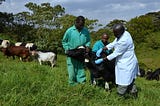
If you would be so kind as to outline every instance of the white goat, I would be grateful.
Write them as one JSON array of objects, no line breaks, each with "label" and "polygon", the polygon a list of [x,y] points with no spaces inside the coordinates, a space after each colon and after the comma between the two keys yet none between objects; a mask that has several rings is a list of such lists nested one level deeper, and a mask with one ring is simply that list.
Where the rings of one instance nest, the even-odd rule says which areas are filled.
[{"label": "white goat", "polygon": [[41,66],[42,64],[42,62],[49,61],[51,63],[51,67],[54,67],[56,63],[56,59],[57,57],[55,53],[51,52],[46,52],[36,51],[32,51],[32,55],[34,56],[37,55],[38,56],[38,60]]}]

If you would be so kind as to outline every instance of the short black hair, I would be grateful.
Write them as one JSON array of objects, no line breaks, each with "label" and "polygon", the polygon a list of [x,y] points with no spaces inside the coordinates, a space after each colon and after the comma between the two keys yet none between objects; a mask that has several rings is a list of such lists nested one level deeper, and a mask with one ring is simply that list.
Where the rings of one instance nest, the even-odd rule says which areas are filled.
[{"label": "short black hair", "polygon": [[117,24],[116,23],[113,27],[113,31],[114,35],[118,38],[120,38],[121,35],[125,32],[125,28],[123,24],[121,23]]},{"label": "short black hair", "polygon": [[81,21],[85,22],[85,18],[82,16],[78,16],[75,21],[77,23]]},{"label": "short black hair", "polygon": [[113,27],[113,30],[119,30],[124,31],[125,29],[124,25],[121,23],[117,24],[116,23]]}]

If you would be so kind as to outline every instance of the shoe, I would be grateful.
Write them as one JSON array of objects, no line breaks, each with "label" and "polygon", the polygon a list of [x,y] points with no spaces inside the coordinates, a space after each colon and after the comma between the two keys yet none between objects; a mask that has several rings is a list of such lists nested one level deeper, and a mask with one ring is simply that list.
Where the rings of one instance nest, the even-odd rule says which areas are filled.
[{"label": "shoe", "polygon": [[125,100],[130,98],[131,97],[127,94],[121,94],[117,93],[120,98],[125,99]]},{"label": "shoe", "polygon": [[130,93],[134,99],[138,98],[138,92],[133,92],[135,93]]},{"label": "shoe", "polygon": [[118,96],[120,97],[124,97],[126,95],[124,94],[117,93]]}]

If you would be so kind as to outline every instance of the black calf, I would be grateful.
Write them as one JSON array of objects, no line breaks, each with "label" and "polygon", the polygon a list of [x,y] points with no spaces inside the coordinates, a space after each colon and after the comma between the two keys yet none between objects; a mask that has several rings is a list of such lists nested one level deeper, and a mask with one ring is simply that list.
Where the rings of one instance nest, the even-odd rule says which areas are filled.
[{"label": "black calf", "polygon": [[147,72],[146,79],[149,80],[155,80],[159,81],[160,72],[160,68],[156,69],[155,71],[151,72]]},{"label": "black calf", "polygon": [[[78,48],[66,51],[66,55],[76,59],[83,62],[85,61],[86,66],[89,70],[91,75],[93,75],[93,77],[95,80],[101,78],[105,81],[105,89],[109,89],[109,85],[108,82],[111,82],[115,84],[115,60],[109,61],[104,61],[100,64],[96,65],[98,64],[95,64],[95,60],[98,59],[96,56],[96,54],[90,50],[89,52],[86,52],[85,46],[84,48]],[[107,56],[104,51],[103,53],[102,51],[101,56],[101,57],[98,58],[102,58],[103,58]]]},{"label": "black calf", "polygon": [[143,77],[145,76],[145,70],[141,68],[140,69],[140,75],[138,76]]},{"label": "black calf", "polygon": [[74,58],[82,62],[84,62],[85,58],[85,54],[86,52],[85,48],[78,48],[74,49],[66,51],[66,55],[70,57]]},{"label": "black calf", "polygon": [[[96,65],[98,64],[95,64],[95,60],[98,59],[95,54],[94,52],[91,52],[87,53],[85,57],[90,61],[86,62],[86,65],[94,79],[102,78],[105,82],[105,89],[109,89],[108,81],[109,82],[111,82],[115,84],[115,60],[109,61],[104,61],[100,64]],[[107,56],[106,55],[103,51],[101,54],[101,57],[99,58],[103,58]]]}]

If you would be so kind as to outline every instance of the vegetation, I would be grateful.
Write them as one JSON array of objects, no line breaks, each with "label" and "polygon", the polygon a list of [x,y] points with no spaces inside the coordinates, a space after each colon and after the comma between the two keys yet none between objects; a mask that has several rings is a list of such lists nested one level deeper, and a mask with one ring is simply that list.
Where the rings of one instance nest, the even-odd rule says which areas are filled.
[{"label": "vegetation", "polygon": [[2,4],[3,1],[6,1],[4,0],[0,0],[0,4]]},{"label": "vegetation", "polygon": [[[32,42],[37,43],[38,49],[57,52],[58,54],[58,59],[57,64],[53,69],[47,65],[40,66],[37,61],[25,62],[21,62],[18,58],[14,60],[4,57],[0,51],[0,94],[0,106],[56,106],[112,106],[112,105],[117,106],[153,106],[151,105],[159,106],[160,94],[159,95],[160,90],[159,88],[160,86],[159,81],[148,81],[144,78],[137,78],[136,82],[138,86],[139,93],[139,97],[136,99],[130,98],[126,100],[118,97],[116,93],[116,89],[113,85],[112,92],[106,92],[103,88],[91,86],[89,82],[89,73],[86,69],[87,79],[87,83],[82,85],[81,84],[74,87],[68,86],[68,76],[66,68],[66,62],[63,49],[61,44],[61,40],[65,31],[69,27],[74,24],[75,16],[69,14],[65,14],[65,8],[59,5],[53,7],[48,3],[43,3],[39,5],[30,2],[25,5],[30,11],[21,12],[17,14],[9,13],[4,13],[0,12],[0,39],[7,39],[14,43],[18,41],[28,42]],[[146,70],[159,68],[160,50],[160,12],[153,12],[145,15],[133,18],[129,21],[121,20],[116,19],[112,21],[103,28],[96,31],[93,29],[101,26],[97,19],[91,20],[86,18],[86,27],[89,28],[92,40],[92,45],[96,40],[100,39],[100,35],[105,32],[111,36],[110,43],[114,38],[111,28],[114,24],[119,22],[124,23],[127,29],[133,37],[135,44],[135,48],[139,63],[140,67]],[[6,0],[1,0],[1,2]]]},{"label": "vegetation", "polygon": [[[73,25],[75,20],[76,16],[70,15],[65,13],[65,8],[60,5],[57,5],[53,7],[48,3],[43,3],[39,5],[35,3],[30,2],[25,5],[25,6],[30,11],[24,11],[16,14],[10,13],[4,13],[0,12],[0,33],[5,35],[5,38],[9,38],[13,43],[18,41],[22,42],[35,42],[40,50],[55,51],[62,54],[63,53],[63,49],[61,44],[61,40],[67,28]],[[86,18],[86,27],[88,27],[89,28],[92,39],[92,44],[97,40],[98,40],[100,35],[105,32],[107,32],[110,36],[111,34],[111,41],[114,37],[112,36],[113,34],[111,28],[116,23],[124,23],[124,24],[129,32],[131,33],[136,44],[145,43],[149,44],[147,46],[153,49],[159,49],[160,47],[159,41],[158,38],[155,42],[151,42],[159,35],[156,36],[156,34],[151,34],[158,32],[160,29],[160,12],[152,12],[142,16],[136,17],[127,22],[127,21],[123,20],[115,19],[108,24],[96,31],[93,29],[97,28],[102,25],[98,23],[98,19],[93,19],[91,20]],[[146,39],[150,39],[151,37],[151,41],[150,41]],[[156,45],[153,44],[156,43]]]},{"label": "vegetation", "polygon": [[[65,56],[61,55],[58,55],[57,65],[53,68],[47,65],[39,65],[38,61],[25,62],[21,62],[17,57],[14,61],[12,58],[6,58],[0,52],[0,88],[1,86],[0,93],[0,105],[3,106],[59,106],[113,106],[129,106],[127,105],[136,106],[153,106],[151,105],[159,106],[160,92],[159,86],[159,81],[148,81],[144,78],[138,77],[136,81],[139,91],[139,95],[137,99],[130,98],[128,99],[124,99],[117,96],[116,92],[116,88],[114,85],[111,92],[106,92],[103,88],[90,85],[89,80],[89,72],[90,71],[86,70],[87,80],[86,84],[78,85],[73,87],[68,85],[68,73],[67,75]],[[158,60],[156,64],[159,64]]]}]

